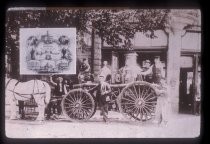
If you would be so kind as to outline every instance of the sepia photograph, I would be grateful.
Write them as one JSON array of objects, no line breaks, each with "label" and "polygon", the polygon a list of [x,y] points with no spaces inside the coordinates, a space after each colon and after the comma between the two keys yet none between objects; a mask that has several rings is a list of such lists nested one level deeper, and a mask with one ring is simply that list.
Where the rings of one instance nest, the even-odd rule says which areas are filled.
[{"label": "sepia photograph", "polygon": [[5,135],[9,138],[196,138],[200,136],[201,130],[201,103],[202,99],[201,88],[201,30],[201,9],[153,9],[123,8],[88,8],[66,7],[12,7],[7,9],[5,24],[5,64],[6,68],[5,79]]}]

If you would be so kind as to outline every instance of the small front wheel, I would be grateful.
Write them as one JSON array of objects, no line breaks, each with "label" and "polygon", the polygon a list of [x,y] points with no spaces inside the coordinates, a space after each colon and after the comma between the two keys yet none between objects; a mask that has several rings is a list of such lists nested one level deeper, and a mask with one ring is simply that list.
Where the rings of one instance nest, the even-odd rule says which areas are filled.
[{"label": "small front wheel", "polygon": [[62,101],[62,108],[64,115],[65,115],[72,121],[84,121],[90,119],[94,114],[96,110],[96,106],[94,98],[87,92],[81,89],[73,89],[75,90],[71,90],[67,95],[66,94]]}]

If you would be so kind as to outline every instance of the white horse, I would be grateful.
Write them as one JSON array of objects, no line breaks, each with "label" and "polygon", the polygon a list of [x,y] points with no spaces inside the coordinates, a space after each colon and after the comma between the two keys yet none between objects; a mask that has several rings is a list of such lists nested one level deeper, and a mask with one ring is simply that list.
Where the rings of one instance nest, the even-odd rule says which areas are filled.
[{"label": "white horse", "polygon": [[17,119],[16,112],[16,104],[18,100],[23,101],[29,100],[33,97],[38,106],[38,110],[39,114],[36,120],[40,121],[44,120],[44,112],[46,107],[50,101],[51,95],[51,89],[48,83],[40,80],[32,80],[25,82],[18,82],[18,80],[14,79],[10,79],[6,78],[6,82],[5,83],[6,85],[5,90],[5,94],[8,98],[10,102],[10,108],[11,112],[10,119]]}]

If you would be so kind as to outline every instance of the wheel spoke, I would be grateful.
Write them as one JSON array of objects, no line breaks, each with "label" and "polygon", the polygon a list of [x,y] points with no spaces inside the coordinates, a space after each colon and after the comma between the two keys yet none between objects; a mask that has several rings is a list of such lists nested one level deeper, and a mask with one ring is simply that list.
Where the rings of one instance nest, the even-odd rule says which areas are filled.
[{"label": "wheel spoke", "polygon": [[93,107],[90,107],[82,105],[82,107],[87,109],[91,109]]},{"label": "wheel spoke", "polygon": [[140,85],[139,83],[139,88],[138,89],[139,93],[138,94],[138,98],[141,98],[141,94]]},{"label": "wheel spoke", "polygon": [[75,107],[73,110],[72,108],[73,114],[76,114],[77,112],[76,113],[77,109]]},{"label": "wheel spoke", "polygon": [[130,95],[126,95],[128,96],[134,100],[136,99],[136,96],[135,95],[129,87],[128,89],[132,94],[134,97],[131,97]]},{"label": "wheel spoke", "polygon": [[134,107],[130,110],[132,111],[137,107],[133,106]]},{"label": "wheel spoke", "polygon": [[69,101],[70,103],[74,103],[74,102],[66,97],[65,100]]},{"label": "wheel spoke", "polygon": [[83,118],[87,117],[88,116],[86,112],[82,109],[80,110],[84,112],[82,112],[83,114]]},{"label": "wheel spoke", "polygon": [[143,89],[140,96],[142,98],[144,97],[142,97],[145,92],[145,91],[144,87],[146,86],[142,86],[143,88],[141,89]]},{"label": "wheel spoke", "polygon": [[81,117],[79,117],[83,119],[84,117],[84,115],[81,109],[79,109],[79,112],[78,112]]},{"label": "wheel spoke", "polygon": [[85,105],[91,105],[89,104],[93,105],[92,102],[88,102],[90,103],[86,103],[82,104],[82,106]]},{"label": "wheel spoke", "polygon": [[81,102],[82,100],[82,98],[79,94],[78,101]]},{"label": "wheel spoke", "polygon": [[151,114],[153,111],[153,110],[145,106],[144,108],[148,110],[148,112],[149,110]]},{"label": "wheel spoke", "polygon": [[79,96],[78,98],[77,91],[74,95],[76,99],[76,101],[79,101]]},{"label": "wheel spoke", "polygon": [[152,100],[153,100],[157,97],[151,97],[147,99],[145,99],[145,101]]},{"label": "wheel spoke", "polygon": [[67,108],[74,108],[74,106],[70,106],[72,105],[68,106],[70,105],[64,107]]},{"label": "wheel spoke", "polygon": [[134,103],[135,101],[128,99],[124,97],[122,99],[126,100],[130,102]]},{"label": "wheel spoke", "polygon": [[87,113],[87,117],[89,112],[90,113],[92,112],[87,110],[88,109],[80,108],[82,109]]},{"label": "wheel spoke", "polygon": [[136,116],[138,118],[139,113],[140,115],[140,108],[138,108],[138,111],[136,112],[138,112]]},{"label": "wheel spoke", "polygon": [[143,106],[149,108],[147,109],[151,109],[155,108],[155,106],[147,105]]},{"label": "wheel spoke", "polygon": [[155,104],[158,102],[154,101],[147,101],[144,103],[148,103]]},{"label": "wheel spoke", "polygon": [[148,113],[151,117],[151,113],[149,113],[149,112],[144,106],[143,108],[146,112],[148,117]]},{"label": "wheel spoke", "polygon": [[151,104],[147,104],[145,103],[146,106],[154,107],[156,105]]},{"label": "wheel spoke", "polygon": [[140,108],[140,120],[142,120],[143,116],[143,112],[141,106]]},{"label": "wheel spoke", "polygon": [[147,88],[145,93],[144,94],[143,96],[142,94],[142,98],[144,98],[147,94],[150,89],[150,88],[151,87]]},{"label": "wheel spoke", "polygon": [[135,106],[133,105],[129,106],[125,106],[125,109],[130,110],[130,108],[133,108],[131,107],[135,108]]},{"label": "wheel spoke", "polygon": [[136,89],[134,84],[133,87],[136,95],[135,96],[136,98],[138,98],[137,90]]},{"label": "wheel spoke", "polygon": [[[68,111],[67,112],[68,116],[71,116],[74,112],[70,110]],[[68,113],[71,112],[70,114]]]},{"label": "wheel spoke", "polygon": [[91,112],[85,109],[81,108],[83,110],[87,117],[90,116],[87,114]]},{"label": "wheel spoke", "polygon": [[91,99],[84,99],[86,100],[80,102],[84,103],[89,100]]},{"label": "wheel spoke", "polygon": [[73,96],[69,94],[66,98],[67,99],[71,100],[74,104],[75,100],[71,97]]},{"label": "wheel spoke", "polygon": [[74,94],[72,94],[71,98],[72,98],[75,103],[76,101],[76,99]]},{"label": "wheel spoke", "polygon": [[154,91],[150,93],[150,94],[143,98],[146,100],[147,100],[147,98],[154,94]]},{"label": "wheel spoke", "polygon": [[[135,112],[138,112],[138,108],[136,106],[134,112],[135,119],[137,119],[138,115],[139,114]],[[136,117],[135,115],[136,113]]]},{"label": "wheel spoke", "polygon": [[145,117],[147,121],[147,113],[145,111],[144,107],[142,107],[142,110],[144,114],[143,114]]}]

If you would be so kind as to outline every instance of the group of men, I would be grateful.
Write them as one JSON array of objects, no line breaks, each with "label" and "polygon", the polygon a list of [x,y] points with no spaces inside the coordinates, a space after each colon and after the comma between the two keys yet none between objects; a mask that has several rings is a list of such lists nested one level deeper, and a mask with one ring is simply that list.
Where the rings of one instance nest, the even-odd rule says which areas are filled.
[{"label": "group of men", "polygon": [[[145,77],[145,81],[147,81],[154,84],[152,84],[156,90],[156,95],[158,95],[156,113],[156,118],[155,123],[167,123],[167,115],[168,117],[167,110],[167,101],[168,89],[164,78],[163,77],[163,67],[160,61],[160,57],[158,55],[154,60],[154,65],[150,65],[150,61],[146,60],[145,62],[146,69],[142,72],[140,73]],[[108,120],[108,99],[111,92],[111,86],[110,88],[111,78],[111,71],[108,67],[108,62],[104,61],[100,72],[98,76],[99,81],[98,85],[86,91],[92,94],[95,90],[96,92],[96,99],[101,112],[100,114],[103,116],[103,119],[106,123]],[[65,80],[61,77],[57,77],[56,83],[53,79],[51,75],[50,77],[50,81],[51,83],[54,87],[54,93],[52,97],[53,98],[51,102],[49,104],[47,110],[47,119],[52,119],[50,118],[57,119],[59,115],[60,116],[62,112],[61,107],[62,96],[66,94],[67,94],[67,90],[69,86],[67,82],[67,80]],[[80,68],[80,72],[89,73],[90,71],[90,66],[87,59],[83,59],[83,63],[82,63]]]},{"label": "group of men", "polygon": [[[140,73],[144,76],[145,76],[145,80],[149,82],[154,86],[157,97],[158,95],[156,110],[156,119],[152,122],[155,123],[166,125],[168,120],[168,96],[169,90],[163,75],[163,66],[160,60],[160,56],[155,56],[154,62],[154,66],[150,64],[150,61],[146,60],[146,63],[147,69]],[[111,71],[108,67],[107,65],[107,61],[103,61],[103,66],[100,73],[98,77],[99,81],[99,84],[88,91],[90,93],[94,93],[92,92],[97,91],[96,94],[96,99],[99,105],[99,107],[101,111],[101,116],[102,114],[104,122],[108,121],[108,102],[107,98],[109,97],[111,90],[111,88],[109,84],[111,79]]]}]

